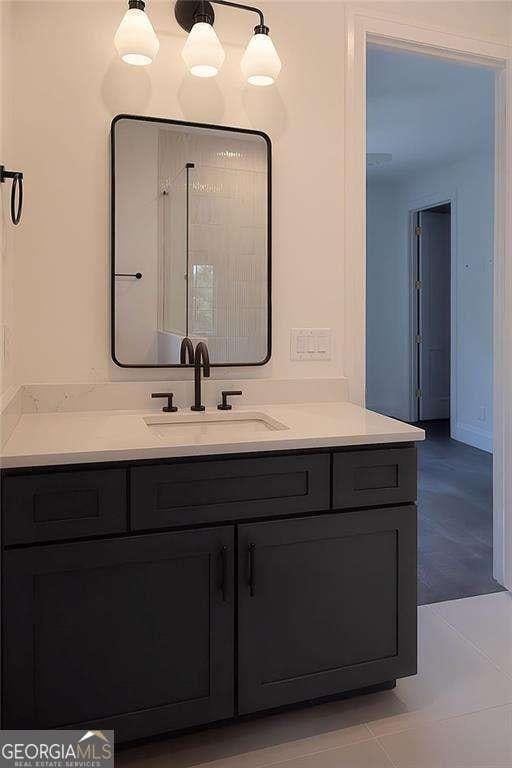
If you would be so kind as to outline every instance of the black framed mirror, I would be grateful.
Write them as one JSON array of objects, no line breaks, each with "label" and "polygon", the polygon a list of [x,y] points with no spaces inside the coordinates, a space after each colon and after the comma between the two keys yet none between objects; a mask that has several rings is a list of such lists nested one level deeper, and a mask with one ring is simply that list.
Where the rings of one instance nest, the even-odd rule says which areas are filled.
[{"label": "black framed mirror", "polygon": [[133,368],[180,367],[180,346],[184,337],[207,343],[212,367],[263,366],[271,357],[271,142],[267,135],[259,131],[132,115],[117,115],[111,124],[111,355],[117,366]]}]

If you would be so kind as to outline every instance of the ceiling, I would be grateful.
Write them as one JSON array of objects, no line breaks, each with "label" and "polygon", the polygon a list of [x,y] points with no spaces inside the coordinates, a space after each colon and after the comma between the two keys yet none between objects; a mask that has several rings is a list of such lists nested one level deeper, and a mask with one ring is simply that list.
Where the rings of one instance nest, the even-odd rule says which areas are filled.
[{"label": "ceiling", "polygon": [[[373,178],[396,179],[437,165],[455,162],[469,155],[492,147],[494,131],[494,72],[490,69],[442,59],[436,57],[372,46],[368,49],[367,64],[367,152],[369,156],[368,175]],[[392,160],[377,157],[392,154]]]}]

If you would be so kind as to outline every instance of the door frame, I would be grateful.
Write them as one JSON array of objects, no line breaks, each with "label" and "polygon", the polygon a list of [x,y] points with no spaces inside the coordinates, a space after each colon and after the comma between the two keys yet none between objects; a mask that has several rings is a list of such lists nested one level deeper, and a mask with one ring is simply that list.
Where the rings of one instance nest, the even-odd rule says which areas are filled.
[{"label": "door frame", "polygon": [[439,205],[450,204],[450,314],[450,434],[452,438],[456,439],[454,426],[457,422],[457,381],[455,360],[457,347],[456,340],[457,327],[456,318],[456,293],[454,289],[457,279],[456,238],[456,192],[441,194],[427,196],[410,201],[408,205],[409,227],[408,259],[410,294],[410,337],[409,341],[411,385],[410,390],[410,415],[411,421],[416,421],[418,413],[416,391],[419,386],[417,374],[417,345],[415,339],[417,331],[415,278],[416,274],[416,249],[415,216],[419,213]]},{"label": "door frame", "polygon": [[506,469],[512,466],[512,411],[508,394],[512,388],[512,108],[512,45],[454,33],[440,27],[432,27],[349,6],[346,11],[345,112],[344,186],[345,212],[344,286],[344,371],[348,381],[349,400],[364,406],[366,377],[365,366],[366,345],[365,341],[366,205],[366,50],[369,42],[490,67],[496,71],[496,103],[495,188],[493,333],[493,492],[494,578],[512,591],[512,473]]}]

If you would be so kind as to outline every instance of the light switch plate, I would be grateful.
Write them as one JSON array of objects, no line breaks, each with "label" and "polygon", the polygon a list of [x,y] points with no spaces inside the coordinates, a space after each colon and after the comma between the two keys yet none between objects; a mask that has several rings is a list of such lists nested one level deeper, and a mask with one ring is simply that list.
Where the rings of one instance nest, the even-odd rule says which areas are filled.
[{"label": "light switch plate", "polygon": [[290,354],[291,360],[331,360],[332,332],[331,328],[296,328],[291,330],[290,340],[291,344],[290,349]]}]

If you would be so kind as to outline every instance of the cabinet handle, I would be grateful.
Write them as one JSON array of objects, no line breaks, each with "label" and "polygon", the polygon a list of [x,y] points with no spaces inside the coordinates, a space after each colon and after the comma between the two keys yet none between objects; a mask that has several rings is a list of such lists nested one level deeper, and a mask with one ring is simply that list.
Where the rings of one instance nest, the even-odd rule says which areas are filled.
[{"label": "cabinet handle", "polygon": [[227,559],[229,548],[225,545],[221,547],[220,556],[221,563],[220,578],[220,589],[222,596],[223,602],[227,602],[227,574],[228,568]]},{"label": "cabinet handle", "polygon": [[249,555],[249,586],[250,596],[254,598],[255,592],[255,544],[251,543],[248,547]]}]

